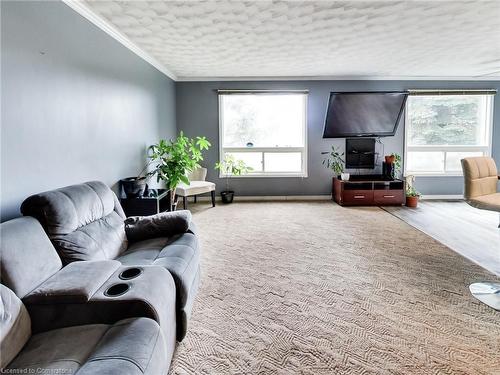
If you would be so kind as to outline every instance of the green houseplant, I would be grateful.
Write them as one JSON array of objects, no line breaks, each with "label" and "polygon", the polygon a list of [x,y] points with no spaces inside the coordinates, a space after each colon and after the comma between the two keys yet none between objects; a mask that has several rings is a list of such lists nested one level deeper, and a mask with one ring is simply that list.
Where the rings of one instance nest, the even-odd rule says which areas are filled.
[{"label": "green houseplant", "polygon": [[199,167],[199,162],[203,160],[202,150],[208,150],[211,145],[209,141],[204,137],[187,138],[182,131],[176,139],[166,140],[161,140],[156,144],[149,147],[149,153],[148,157],[150,161],[148,165],[154,165],[153,169],[146,176],[151,176],[156,175],[158,181],[164,181],[166,187],[171,193],[171,205],[175,205],[175,188],[182,182],[189,185],[188,173]]},{"label": "green houseplant", "polygon": [[412,208],[416,208],[418,205],[418,201],[420,197],[420,193],[416,190],[413,184],[415,180],[415,176],[410,175],[406,177],[406,206]]},{"label": "green houseplant", "polygon": [[345,152],[340,152],[340,148],[336,148],[336,147],[332,145],[331,151],[320,153],[323,155],[329,155],[323,160],[322,164],[334,171],[336,178],[340,175],[342,180],[349,180],[349,173],[344,173],[344,168],[345,162],[343,158]]},{"label": "green houseplant", "polygon": [[229,176],[240,176],[248,173],[254,169],[248,166],[247,166],[243,160],[237,160],[234,156],[230,155],[226,155],[222,161],[216,163],[215,169],[220,171],[223,176],[224,174],[226,181],[226,190],[221,192],[221,198],[224,203],[232,203],[234,196],[234,191],[229,190]]}]

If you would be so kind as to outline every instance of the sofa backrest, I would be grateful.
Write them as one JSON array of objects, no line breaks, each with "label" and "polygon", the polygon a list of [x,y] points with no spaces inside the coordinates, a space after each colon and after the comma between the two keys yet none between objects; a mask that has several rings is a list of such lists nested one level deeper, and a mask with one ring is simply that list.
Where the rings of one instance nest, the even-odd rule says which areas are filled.
[{"label": "sofa backrest", "polygon": [[10,289],[5,286],[0,284],[0,369],[5,368],[21,350],[31,336],[31,321],[28,313],[25,307],[21,301]]},{"label": "sofa backrest", "polygon": [[493,159],[489,157],[469,157],[461,160],[464,177],[464,197],[467,199],[473,198],[479,196],[493,194],[497,192],[498,173],[496,165]]},{"label": "sofa backrest", "polygon": [[60,270],[62,266],[61,261],[54,248],[39,222],[35,219],[30,217],[22,217],[5,222],[0,225],[0,266],[2,283],[14,291],[19,298],[22,298],[54,274]]},{"label": "sofa backrest", "polygon": [[124,227],[125,216],[116,196],[108,186],[98,181],[92,181],[34,195],[26,199],[21,206],[21,213],[37,218],[41,223],[65,264],[75,261],[86,260],[101,260],[114,259],[127,248],[127,242]]}]

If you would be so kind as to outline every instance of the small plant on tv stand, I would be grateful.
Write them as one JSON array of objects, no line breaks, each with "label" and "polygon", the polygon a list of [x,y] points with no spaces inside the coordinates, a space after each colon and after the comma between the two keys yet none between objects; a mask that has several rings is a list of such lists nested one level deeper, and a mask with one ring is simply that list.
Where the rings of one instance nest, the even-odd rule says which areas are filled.
[{"label": "small plant on tv stand", "polygon": [[340,174],[342,176],[341,180],[348,180],[349,178],[348,173],[344,173],[344,168],[345,162],[343,158],[344,154],[343,152],[340,152],[340,148],[337,148],[333,145],[331,151],[327,152],[322,152],[321,155],[329,155],[323,160],[322,164],[326,166],[329,169],[333,170],[337,178]]}]

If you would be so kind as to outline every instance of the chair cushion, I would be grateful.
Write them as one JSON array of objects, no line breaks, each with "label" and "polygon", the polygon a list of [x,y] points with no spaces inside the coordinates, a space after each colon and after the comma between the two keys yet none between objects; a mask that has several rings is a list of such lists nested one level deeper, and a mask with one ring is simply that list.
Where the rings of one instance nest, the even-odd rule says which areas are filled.
[{"label": "chair cushion", "polygon": [[486,210],[496,211],[500,212],[500,193],[492,194],[474,197],[473,199],[469,199],[468,202],[473,207]]},{"label": "chair cushion", "polygon": [[23,298],[27,294],[62,268],[61,260],[39,222],[35,219],[31,217],[24,217],[11,220],[0,224],[1,239],[0,244],[0,255],[1,275],[2,283],[11,289],[19,298]]},{"label": "chair cushion", "polygon": [[12,370],[25,371],[20,373],[36,373],[31,371],[42,371],[46,373],[57,369],[59,373],[74,374],[78,369],[78,374],[159,374],[165,372],[168,367],[168,362],[159,354],[165,354],[165,348],[159,325],[151,319],[145,318],[133,318],[120,321],[112,325],[97,324],[68,327],[41,333],[33,336],[22,351],[7,368]]},{"label": "chair cushion", "polygon": [[182,183],[177,186],[176,190],[176,194],[180,196],[189,196],[201,194],[210,192],[214,190],[216,185],[214,183],[205,181],[190,181],[190,185]]}]

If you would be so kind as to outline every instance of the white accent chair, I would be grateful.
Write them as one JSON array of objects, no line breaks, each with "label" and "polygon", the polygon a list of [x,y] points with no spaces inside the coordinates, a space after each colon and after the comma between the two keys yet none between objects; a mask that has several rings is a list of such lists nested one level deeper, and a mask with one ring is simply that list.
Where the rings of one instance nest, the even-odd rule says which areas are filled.
[{"label": "white accent chair", "polygon": [[196,196],[202,194],[207,193],[211,193],[212,206],[215,207],[215,183],[205,181],[207,173],[207,169],[201,167],[191,172],[188,176],[190,183],[189,185],[182,183],[177,186],[176,191],[176,195],[183,198],[183,208],[187,210],[187,197],[194,196],[194,201],[196,204]]}]

